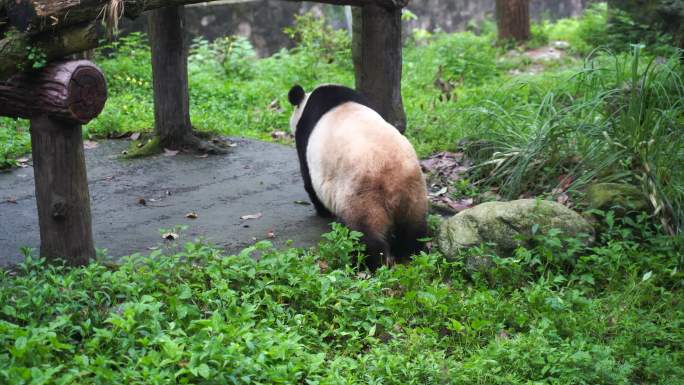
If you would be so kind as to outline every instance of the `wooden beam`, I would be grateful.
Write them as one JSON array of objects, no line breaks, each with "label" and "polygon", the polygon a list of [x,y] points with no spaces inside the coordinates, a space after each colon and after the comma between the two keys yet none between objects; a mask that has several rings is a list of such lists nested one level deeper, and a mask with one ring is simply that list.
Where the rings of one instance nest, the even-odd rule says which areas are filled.
[{"label": "wooden beam", "polygon": [[97,23],[87,23],[71,26],[55,32],[46,32],[32,37],[13,30],[0,43],[0,81],[4,80],[17,73],[31,70],[38,59],[29,59],[29,48],[38,56],[40,61],[49,62],[62,58],[68,55],[95,48],[100,44],[105,35],[103,28]]},{"label": "wooden beam", "polygon": [[[21,32],[34,34],[49,30],[56,30],[69,25],[100,19],[104,19],[124,15],[130,18],[134,18],[140,15],[144,11],[167,7],[201,3],[208,3],[212,1],[188,0],[14,0],[6,2],[6,15],[11,25]],[[338,5],[349,5],[356,6],[377,5],[389,9],[401,8],[407,5],[409,0],[320,0],[316,2]],[[282,0],[300,2],[302,0]]]}]

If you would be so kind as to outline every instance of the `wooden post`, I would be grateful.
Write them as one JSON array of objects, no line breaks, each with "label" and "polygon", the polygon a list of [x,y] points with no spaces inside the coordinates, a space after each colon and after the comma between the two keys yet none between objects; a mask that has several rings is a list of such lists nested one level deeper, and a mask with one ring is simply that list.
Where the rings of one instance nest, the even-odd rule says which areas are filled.
[{"label": "wooden post", "polygon": [[38,210],[41,243],[40,250],[41,256],[47,258],[64,258],[70,265],[86,265],[89,259],[95,257],[95,252],[91,224],[90,201],[83,148],[81,127],[80,123],[61,121],[44,115],[31,119],[30,129],[35,178],[36,199]]},{"label": "wooden post", "polygon": [[353,53],[356,81],[356,89],[367,96],[375,109],[390,123],[403,133],[406,127],[406,118],[403,106],[401,94],[402,55],[401,36],[401,8],[388,8],[372,4],[357,8],[353,12]]},{"label": "wooden post", "polygon": [[85,265],[95,254],[91,225],[90,205],[81,129],[81,124],[88,122],[102,111],[107,95],[106,82],[102,73],[92,62],[81,60],[51,64],[37,73],[23,74],[14,77],[7,82],[0,83],[0,116],[29,118],[34,165],[35,183],[41,242],[41,256],[52,259],[63,258],[70,265]]},{"label": "wooden post", "polygon": [[152,56],[155,120],[155,128],[163,147],[176,149],[187,144],[189,138],[193,137],[189,109],[189,99],[187,65],[187,50],[184,42],[183,29],[183,6],[172,6],[149,11],[149,34]]}]

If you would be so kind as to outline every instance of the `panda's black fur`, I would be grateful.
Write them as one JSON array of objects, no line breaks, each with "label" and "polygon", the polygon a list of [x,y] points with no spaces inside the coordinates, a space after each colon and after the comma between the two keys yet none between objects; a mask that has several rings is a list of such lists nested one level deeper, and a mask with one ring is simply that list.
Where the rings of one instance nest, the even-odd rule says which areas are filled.
[{"label": "panda's black fur", "polygon": [[[354,102],[372,108],[366,98],[358,92],[350,88],[338,85],[324,85],[315,89],[310,95],[301,117],[297,124],[297,129],[295,135],[295,139],[302,177],[304,181],[304,186],[318,214],[324,217],[333,217],[334,215],[325,207],[317,196],[313,188],[306,157],[306,152],[308,145],[309,138],[314,128],[323,115],[338,106],[347,102]],[[291,104],[295,106],[299,105],[303,100],[305,96],[305,92],[302,87],[297,85],[292,88],[288,94],[288,99]]]},{"label": "panda's black fur", "polygon": [[[385,261],[389,261],[390,249],[393,256],[405,258],[422,249],[422,244],[417,240],[427,236],[427,225],[425,216],[427,209],[426,196],[421,196],[410,202],[425,202],[425,209],[410,207],[405,211],[413,213],[413,218],[401,218],[403,210],[394,210],[386,220],[392,223],[387,223],[391,228],[388,233],[380,234],[364,224],[373,222],[370,218],[372,210],[366,210],[368,203],[344,202],[347,207],[355,207],[355,227],[341,218],[350,228],[364,233],[362,241],[366,246],[368,257],[366,263],[372,270],[378,267]],[[327,113],[337,107],[349,102],[372,108],[367,99],[357,91],[340,85],[324,85],[316,88],[309,96],[299,119],[296,124],[295,138],[302,176],[304,180],[304,186],[318,214],[327,217],[332,217],[340,214],[330,212],[316,194],[312,181],[307,160],[307,151],[309,143],[309,138],[322,117]],[[294,86],[287,95],[291,104],[297,106],[302,103],[306,95],[304,90],[299,86]],[[372,201],[373,208],[385,209],[387,202],[377,199]],[[409,193],[414,195],[426,194],[423,179],[421,188]],[[369,176],[369,182],[374,183],[377,177]],[[387,178],[383,178],[383,183],[387,183]],[[422,213],[418,218],[416,212]],[[418,166],[418,174],[422,177]],[[419,203],[410,203],[414,205]]]}]

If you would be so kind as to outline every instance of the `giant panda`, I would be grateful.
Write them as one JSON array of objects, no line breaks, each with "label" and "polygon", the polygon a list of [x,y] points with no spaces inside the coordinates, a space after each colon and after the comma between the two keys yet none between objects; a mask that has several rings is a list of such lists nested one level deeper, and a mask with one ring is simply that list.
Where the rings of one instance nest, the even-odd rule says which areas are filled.
[{"label": "giant panda", "polygon": [[394,127],[383,119],[369,104],[366,98],[355,90],[339,85],[320,85],[307,95],[301,86],[295,85],[288,93],[289,102],[295,107],[290,120],[290,128],[294,135],[305,189],[318,214],[325,217],[335,217],[351,229],[363,233],[362,241],[366,246],[366,265],[373,271],[382,264],[391,265],[398,259],[406,259],[420,250],[422,245],[419,239],[427,236],[427,189],[416,153],[409,141]]}]

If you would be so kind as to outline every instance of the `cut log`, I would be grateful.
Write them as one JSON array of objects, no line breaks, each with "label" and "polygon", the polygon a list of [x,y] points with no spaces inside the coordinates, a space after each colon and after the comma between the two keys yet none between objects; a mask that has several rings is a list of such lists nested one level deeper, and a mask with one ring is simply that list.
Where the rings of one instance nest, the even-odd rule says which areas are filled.
[{"label": "cut log", "polygon": [[96,23],[88,23],[71,26],[56,32],[47,32],[32,37],[13,31],[0,42],[0,80],[4,80],[17,73],[31,70],[36,61],[29,58],[29,47],[46,62],[50,62],[72,54],[97,47],[104,36],[104,30]]},{"label": "cut log", "polygon": [[374,5],[353,9],[353,56],[356,80],[356,89],[367,96],[373,108],[377,111],[390,123],[403,133],[406,127],[406,117],[403,107],[401,91],[402,57],[401,32],[401,9],[388,9]]},{"label": "cut log", "polygon": [[81,60],[59,63],[53,63],[41,70],[33,73],[17,75],[4,83],[0,83],[0,116],[28,118],[44,115],[63,120],[85,124],[97,116],[103,109],[107,96],[106,82],[103,74],[92,62]]},{"label": "cut log", "polygon": [[[10,23],[20,31],[30,33],[38,33],[42,31],[58,29],[63,26],[70,25],[105,17],[105,19],[123,14],[128,17],[134,18],[138,16],[144,11],[167,7],[206,2],[201,0],[15,0],[7,2],[7,14]],[[390,9],[405,7],[409,0],[318,0],[317,2],[339,5],[353,5],[358,6],[377,5]],[[301,1],[299,0],[285,0],[289,1]]]},{"label": "cut log", "polygon": [[41,256],[50,259],[62,259],[71,265],[86,265],[95,255],[91,223],[90,201],[85,163],[81,125],[77,123],[57,120],[45,115],[31,118],[30,128],[35,180],[35,184],[41,242],[40,251]]}]

